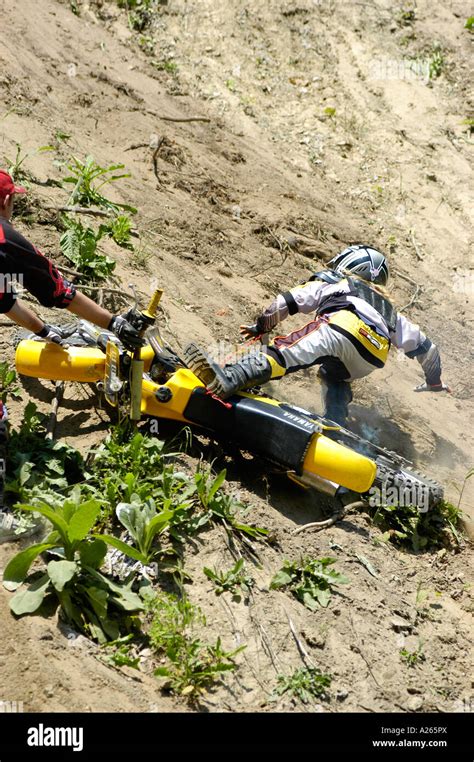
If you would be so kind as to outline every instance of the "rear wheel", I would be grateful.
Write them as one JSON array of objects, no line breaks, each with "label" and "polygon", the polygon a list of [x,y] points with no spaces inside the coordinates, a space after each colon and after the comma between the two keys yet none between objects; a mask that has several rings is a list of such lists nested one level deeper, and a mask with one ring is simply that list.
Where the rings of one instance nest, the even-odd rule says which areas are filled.
[{"label": "rear wheel", "polygon": [[325,433],[337,441],[372,459],[376,463],[377,469],[376,477],[370,490],[361,496],[369,501],[374,505],[388,504],[399,505],[413,505],[425,512],[443,499],[443,490],[442,486],[416,469],[412,463],[395,452],[386,449],[360,437],[346,429],[340,428]]}]

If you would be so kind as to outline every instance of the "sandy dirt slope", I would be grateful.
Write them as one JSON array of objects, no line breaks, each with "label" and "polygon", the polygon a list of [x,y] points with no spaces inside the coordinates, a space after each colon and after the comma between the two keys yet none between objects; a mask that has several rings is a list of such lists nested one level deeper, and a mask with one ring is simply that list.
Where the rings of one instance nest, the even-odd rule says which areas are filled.
[{"label": "sandy dirt slope", "polygon": [[[66,191],[43,183],[66,174],[53,160],[91,153],[102,164],[123,161],[133,176],[110,191],[116,200],[136,205],[142,257],[134,257],[108,242],[103,249],[117,260],[122,285],[134,282],[146,294],[158,283],[165,288],[166,336],[179,350],[191,338],[209,344],[237,341],[239,323],[254,316],[278,291],[299,282],[350,241],[368,241],[390,253],[394,272],[393,299],[441,347],[445,379],[453,386],[453,395],[415,395],[411,388],[421,381],[419,366],[394,352],[386,368],[355,388],[354,417],[384,444],[398,450],[444,482],[452,499],[472,462],[472,241],[468,188],[472,182],[472,139],[462,121],[474,115],[467,62],[473,38],[463,27],[469,4],[418,2],[414,19],[404,18],[392,3],[278,2],[169,1],[139,45],[115,3],[79,3],[80,16],[73,15],[68,2],[22,0],[21,8],[0,0],[0,12],[8,34],[0,55],[0,154],[12,158],[18,141],[25,152],[53,142],[57,152],[29,156],[25,164],[32,177],[32,224],[17,223],[48,255],[58,256],[58,238],[52,206],[66,202]],[[353,515],[323,534],[290,535],[293,528],[315,517],[309,499],[277,482],[263,488],[261,477],[233,473],[233,486],[248,501],[252,520],[276,530],[280,545],[264,550],[251,605],[234,605],[214,599],[201,567],[232,564],[218,531],[205,534],[198,552],[189,549],[186,561],[195,580],[189,592],[220,629],[227,646],[248,643],[240,672],[207,701],[210,708],[227,710],[289,708],[288,701],[267,704],[277,674],[301,666],[288,621],[289,615],[317,665],[335,675],[331,710],[451,711],[472,698],[469,627],[473,604],[469,587],[470,547],[458,555],[407,555],[373,543],[377,535],[362,515]],[[0,592],[2,632],[2,685],[29,709],[183,709],[183,705],[161,697],[145,667],[139,682],[99,663],[92,647],[74,649],[53,623],[30,619],[15,622],[7,612],[7,594]],[[283,558],[296,558],[303,552],[334,555],[351,582],[329,609],[314,615],[283,594],[267,589]],[[108,418],[101,410],[88,412],[88,391],[69,386],[57,433],[85,449],[103,436]],[[319,394],[313,371],[273,384],[275,394],[319,410]],[[421,639],[427,659],[411,670],[399,661],[400,647],[416,648]],[[474,515],[474,497],[469,483],[462,502],[466,514]],[[51,391],[26,385],[46,409]],[[162,138],[155,176],[149,142]],[[419,586],[430,593],[422,611],[416,611]],[[12,358],[10,331],[3,329],[2,350]],[[162,117],[186,118],[204,116],[209,122],[169,122]],[[374,578],[353,554],[368,558],[378,573]],[[70,134],[69,146],[56,140],[57,130]],[[401,615],[409,624],[401,628],[391,621]],[[428,78],[437,60],[441,76]],[[405,61],[419,62],[416,77]],[[2,548],[2,564],[11,549]]]}]

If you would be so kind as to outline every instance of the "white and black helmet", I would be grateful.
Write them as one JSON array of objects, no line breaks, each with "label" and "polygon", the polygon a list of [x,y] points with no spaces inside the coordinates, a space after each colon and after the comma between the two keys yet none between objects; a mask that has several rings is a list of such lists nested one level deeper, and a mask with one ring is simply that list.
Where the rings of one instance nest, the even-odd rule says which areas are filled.
[{"label": "white and black helmet", "polygon": [[329,267],[339,272],[349,271],[368,281],[384,286],[386,285],[390,274],[389,267],[386,257],[379,251],[371,247],[364,244],[355,244],[346,248],[327,263]]}]

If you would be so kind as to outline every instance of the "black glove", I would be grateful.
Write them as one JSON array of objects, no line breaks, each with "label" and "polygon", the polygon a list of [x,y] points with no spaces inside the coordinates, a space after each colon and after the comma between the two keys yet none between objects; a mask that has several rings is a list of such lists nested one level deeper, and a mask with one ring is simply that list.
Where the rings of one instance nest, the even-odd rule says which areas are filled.
[{"label": "black glove", "polygon": [[262,334],[257,325],[257,323],[249,325],[241,325],[239,328],[240,333],[244,340],[249,340],[253,338],[259,338]]},{"label": "black glove", "polygon": [[114,333],[121,341],[127,349],[132,350],[139,348],[145,344],[145,340],[141,337],[139,332],[132,326],[124,316],[119,315],[113,317],[109,324],[108,329]]},{"label": "black glove", "polygon": [[68,345],[63,335],[60,327],[47,324],[44,324],[43,328],[39,331],[34,334],[41,338],[45,341],[49,343],[54,343],[66,348]]}]

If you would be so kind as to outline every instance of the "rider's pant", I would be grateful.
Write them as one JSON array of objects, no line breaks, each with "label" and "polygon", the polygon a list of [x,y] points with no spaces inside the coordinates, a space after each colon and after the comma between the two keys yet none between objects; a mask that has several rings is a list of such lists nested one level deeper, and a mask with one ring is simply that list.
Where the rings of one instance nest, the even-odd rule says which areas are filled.
[{"label": "rider's pant", "polygon": [[332,328],[326,316],[320,316],[287,336],[276,337],[272,343],[263,348],[272,366],[272,378],[278,378],[289,373],[316,365],[320,365],[319,375],[322,382],[322,393],[325,417],[344,425],[348,414],[348,404],[353,399],[349,381],[369,375],[377,366],[361,355],[357,342],[340,333]]}]

